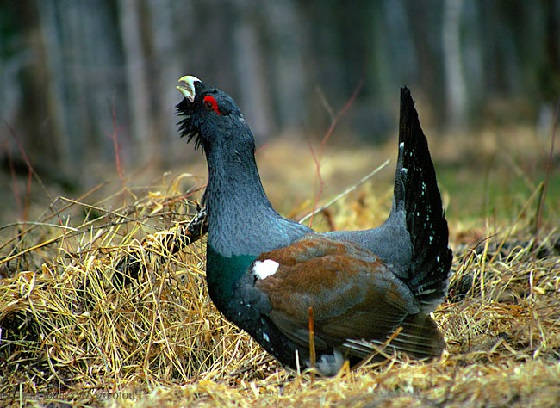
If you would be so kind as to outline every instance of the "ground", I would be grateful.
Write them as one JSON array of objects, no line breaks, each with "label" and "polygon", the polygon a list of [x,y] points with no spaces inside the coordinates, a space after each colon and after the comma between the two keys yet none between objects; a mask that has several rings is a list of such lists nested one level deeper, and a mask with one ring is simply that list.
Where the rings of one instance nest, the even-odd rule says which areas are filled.
[{"label": "ground", "polygon": [[[549,163],[549,142],[523,127],[443,136],[430,140],[449,223],[451,247],[454,251],[450,294],[433,315],[446,338],[447,350],[439,360],[418,362],[398,354],[381,363],[367,363],[354,370],[343,369],[336,377],[327,379],[284,369],[252,340],[221,317],[208,298],[204,278],[205,239],[174,252],[169,247],[196,211],[205,175],[204,162],[184,164],[172,171],[151,175],[151,182],[127,180],[110,184],[92,195],[58,199],[54,206],[37,201],[29,212],[35,222],[0,229],[0,362],[0,405],[46,405],[50,403],[101,406],[316,406],[320,405],[365,406],[555,407],[560,405],[560,279],[560,179],[558,151]],[[312,219],[314,226],[320,230],[370,227],[383,221],[390,207],[396,142],[381,146],[328,146],[320,157],[320,179],[314,157],[307,145],[288,137],[275,139],[258,150],[257,156],[264,185],[274,205],[284,214],[298,219],[350,186],[389,158],[392,163]],[[133,253],[146,267],[124,284],[114,276],[120,261]]]}]

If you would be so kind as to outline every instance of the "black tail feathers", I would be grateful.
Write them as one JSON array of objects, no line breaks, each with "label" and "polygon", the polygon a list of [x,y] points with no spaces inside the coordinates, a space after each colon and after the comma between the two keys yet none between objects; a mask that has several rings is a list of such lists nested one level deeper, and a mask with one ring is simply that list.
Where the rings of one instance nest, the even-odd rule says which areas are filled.
[{"label": "black tail feathers", "polygon": [[430,311],[441,302],[446,294],[452,254],[448,246],[448,228],[436,179],[436,175],[428,148],[427,141],[420,124],[409,89],[405,87],[401,89],[401,102],[399,134],[399,151],[395,177],[395,210],[405,210],[407,227],[412,245],[412,261],[406,282],[422,305],[425,311]]}]

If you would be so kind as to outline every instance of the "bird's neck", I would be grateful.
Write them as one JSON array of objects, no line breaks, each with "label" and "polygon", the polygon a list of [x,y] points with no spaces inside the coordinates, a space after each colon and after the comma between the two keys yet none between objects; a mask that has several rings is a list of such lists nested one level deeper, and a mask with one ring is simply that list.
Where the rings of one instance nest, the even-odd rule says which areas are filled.
[{"label": "bird's neck", "polygon": [[215,150],[207,153],[208,167],[208,183],[206,195],[206,201],[209,217],[209,233],[208,242],[219,252],[225,255],[245,255],[249,254],[258,255],[257,248],[251,251],[256,237],[260,234],[266,233],[266,225],[281,217],[272,208],[263,188],[259,175],[252,150],[244,152],[237,150]]},{"label": "bird's neck", "polygon": [[267,240],[264,221],[269,222],[279,216],[272,208],[263,188],[258,172],[252,149],[243,153],[238,149],[215,149],[206,152],[208,164],[208,184],[206,194],[206,204],[208,211],[208,223],[207,276],[210,295],[220,310],[226,313],[227,304],[233,295],[233,288],[235,284],[247,270],[252,262],[260,252],[259,240]]},{"label": "bird's neck", "polygon": [[308,232],[308,228],[280,216],[272,207],[264,191],[257,169],[252,146],[248,146],[245,151],[241,148],[206,150],[209,177],[206,195],[206,204],[208,212],[207,278],[211,297],[223,312],[222,303],[232,299],[234,286],[248,269],[252,261],[263,252],[284,246]]}]

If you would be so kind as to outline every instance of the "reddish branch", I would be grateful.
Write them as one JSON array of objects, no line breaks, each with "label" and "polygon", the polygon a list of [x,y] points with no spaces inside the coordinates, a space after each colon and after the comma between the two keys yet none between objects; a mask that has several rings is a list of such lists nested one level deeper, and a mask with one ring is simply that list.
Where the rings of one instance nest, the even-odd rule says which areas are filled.
[{"label": "reddish branch", "polygon": [[[321,176],[320,167],[320,162],[324,149],[340,120],[343,116],[353,104],[363,86],[363,79],[361,79],[352,94],[345,104],[332,118],[329,128],[321,140],[318,154],[317,155],[309,142],[308,141],[309,148],[311,152],[315,166],[317,178],[319,184],[317,193],[315,194],[312,213],[314,214],[322,194],[323,193],[324,183]],[[309,221],[309,226],[311,227],[313,220],[313,214]]]}]

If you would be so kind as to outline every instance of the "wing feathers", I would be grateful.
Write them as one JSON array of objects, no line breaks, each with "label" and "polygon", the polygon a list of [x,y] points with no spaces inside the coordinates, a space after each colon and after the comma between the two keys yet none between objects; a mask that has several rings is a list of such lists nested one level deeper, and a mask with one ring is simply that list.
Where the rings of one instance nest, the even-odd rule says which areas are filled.
[{"label": "wing feathers", "polygon": [[314,308],[315,344],[317,350],[327,350],[340,346],[349,354],[364,358],[377,350],[372,345],[383,345],[398,327],[402,326],[402,332],[390,342],[390,347],[421,357],[435,356],[441,353],[443,343],[437,328],[429,315],[419,313],[420,309],[411,292],[374,254],[353,244],[334,241],[319,235],[310,235],[285,248],[261,254],[255,263],[266,259],[279,263],[276,273],[256,282],[255,286],[269,297],[272,308],[269,317],[288,338],[303,347],[308,347],[308,307]]}]

